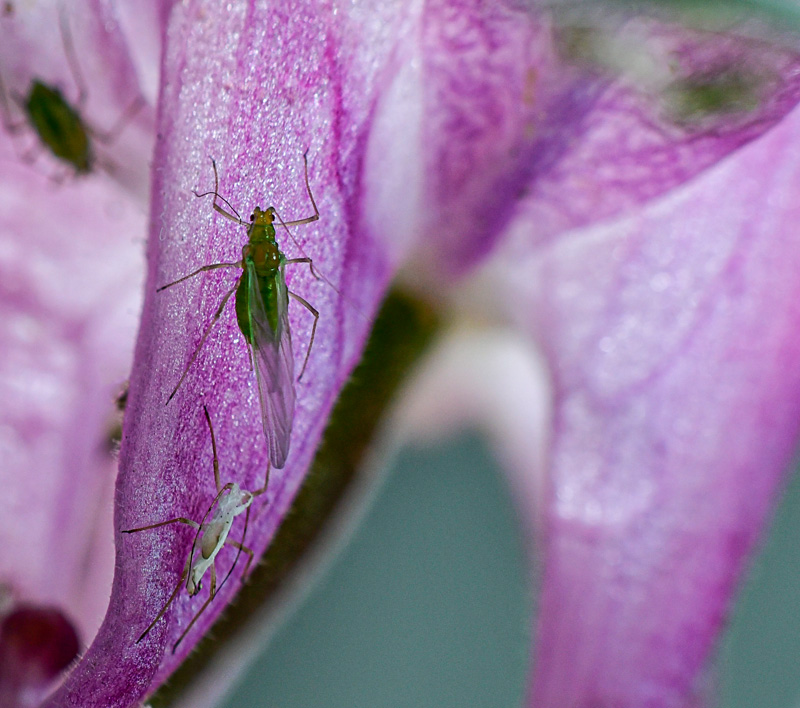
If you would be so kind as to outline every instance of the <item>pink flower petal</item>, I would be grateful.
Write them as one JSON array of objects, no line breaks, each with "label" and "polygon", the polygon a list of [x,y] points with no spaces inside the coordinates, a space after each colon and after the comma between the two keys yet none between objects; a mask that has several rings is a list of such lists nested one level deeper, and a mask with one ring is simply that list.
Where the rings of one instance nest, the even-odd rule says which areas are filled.
[{"label": "pink flower petal", "polygon": [[3,401],[0,449],[4,462],[0,470],[0,482],[6,501],[6,512],[0,519],[0,532],[5,549],[0,558],[0,583],[11,587],[16,599],[67,607],[79,624],[82,638],[91,638],[104,612],[110,579],[113,548],[109,540],[110,502],[116,465],[107,442],[113,426],[114,398],[128,371],[138,310],[142,259],[139,239],[144,219],[111,181],[87,178],[57,187],[33,165],[20,164],[6,135],[0,133],[0,148],[6,172],[0,207],[0,295],[2,355],[0,359],[0,397]]},{"label": "pink flower petal", "polygon": [[[234,271],[213,271],[158,294],[156,288],[202,265],[221,260],[238,260],[246,229],[214,215],[210,198],[197,199],[191,191],[213,188],[212,156],[219,166],[221,192],[246,217],[254,206],[275,205],[284,219],[297,219],[312,212],[303,182],[302,155],[308,148],[310,180],[321,214],[320,223],[292,230],[304,249],[339,292],[313,278],[305,266],[286,267],[289,286],[320,310],[320,321],[306,374],[296,388],[298,398],[289,457],[283,470],[272,470],[268,492],[254,503],[246,541],[257,558],[263,553],[301,484],[338,391],[360,355],[372,314],[388,281],[387,250],[374,232],[360,225],[361,196],[358,172],[376,89],[374,78],[347,71],[354,28],[342,28],[343,19],[316,8],[253,10],[177,5],[168,23],[149,253],[150,271],[130,389],[117,490],[116,530],[128,529],[180,516],[200,519],[215,496],[211,443],[202,408],[207,405],[214,425],[223,482],[236,481],[251,490],[262,484],[267,458],[254,375],[249,366],[247,350],[229,304],[172,402],[164,405],[221,298],[239,276]],[[206,597],[190,598],[184,591],[141,643],[134,643],[174,590],[194,537],[190,528],[172,526],[117,538],[118,562],[109,612],[94,644],[49,705],[120,706],[131,704],[164,681],[207,630],[238,588],[243,562],[174,653],[172,647]],[[290,312],[296,371],[304,358],[312,323],[309,313],[292,303]],[[219,558],[220,580],[233,562],[236,551],[224,549]],[[288,256],[302,255],[284,232],[277,236]],[[238,520],[231,537],[241,539],[243,520]]]},{"label": "pink flower petal", "polygon": [[[527,220],[536,224],[537,239],[544,242],[568,229],[609,218],[670,190],[769,128],[800,99],[799,54],[756,39],[689,30],[660,21],[635,19],[602,25],[597,17],[566,25],[566,17],[465,0],[426,5],[421,61],[424,108],[422,134],[425,156],[422,244],[442,271],[459,272],[483,258],[502,235],[523,194]],[[702,113],[703,97],[716,90],[721,104]],[[640,63],[653,67],[636,75],[633,68]],[[615,65],[609,55],[623,53]]]},{"label": "pink flower petal", "polygon": [[[294,229],[302,248],[281,232],[277,237],[289,257],[308,253],[337,290],[315,280],[303,265],[288,269],[289,286],[322,312],[306,376],[296,387],[298,400],[287,464],[271,474],[269,491],[255,503],[245,541],[258,558],[267,546],[303,480],[335,397],[359,355],[372,315],[393,272],[422,233],[451,270],[464,268],[488,252],[510,218],[517,216],[529,237],[518,249],[526,255],[561,229],[612,216],[675,187],[776,123],[797,100],[796,55],[749,41],[721,42],[652,24],[644,35],[678,57],[677,79],[735,71],[743,62],[755,65],[755,105],[693,125],[663,114],[663,101],[595,70],[577,67],[559,55],[550,22],[538,15],[465,3],[406,8],[389,2],[366,11],[349,7],[263,7],[241,3],[218,8],[190,2],[172,6],[151,4],[144,24],[165,35],[144,311],[133,370],[117,488],[115,528],[120,531],[181,516],[200,520],[214,496],[211,445],[202,410],[207,405],[215,425],[222,478],[252,490],[263,481],[266,453],[253,372],[229,303],[174,400],[164,405],[224,293],[236,282],[236,272],[210,271],[160,294],[155,289],[204,264],[239,259],[246,229],[214,214],[208,201],[191,194],[212,189],[211,157],[218,161],[221,193],[246,217],[254,206],[275,205],[284,219],[297,219],[311,213],[302,178],[302,154],[308,149],[311,179],[322,221]],[[203,602],[183,592],[140,644],[134,642],[174,590],[193,539],[192,530],[175,525],[117,538],[117,568],[108,614],[94,644],[49,705],[124,706],[139,700],[166,679],[235,593],[240,569],[224,586],[175,653],[170,651]],[[566,299],[563,314],[548,292],[535,291],[527,299],[552,331],[552,352],[558,352],[556,477],[569,494],[595,484],[569,474],[590,437],[573,442],[563,421],[577,408],[602,405],[603,424],[611,425],[619,398],[637,392],[603,374],[589,387],[595,397],[585,402],[586,351],[578,347],[570,359],[565,315],[591,330],[599,321],[582,321],[584,300]],[[311,317],[294,303],[289,309],[297,370],[310,338]],[[639,361],[637,350],[616,373],[636,379]],[[559,662],[544,653],[545,676],[561,677]],[[220,556],[220,578],[230,567],[236,552],[227,548]],[[553,289],[569,277],[553,256]],[[124,27],[129,36],[142,36],[142,26],[128,16]],[[520,190],[528,189],[527,212],[515,214]],[[616,537],[592,517],[600,540]],[[694,343],[685,334],[674,343],[674,352]],[[658,405],[658,397],[649,392],[636,405]],[[653,358],[664,350],[660,341],[648,350]],[[623,487],[634,473],[624,467]],[[635,518],[621,500],[622,516]],[[241,520],[231,537],[242,538]],[[767,489],[754,517],[766,506]]]},{"label": "pink flower petal", "polygon": [[[138,93],[125,46],[112,13],[92,14],[86,3],[74,2],[65,11],[77,61],[88,82],[86,104],[79,108],[78,88],[61,31],[59,3],[13,4],[13,12],[0,18],[0,64],[4,85],[12,98],[10,117],[17,130],[0,130],[0,308],[0,400],[0,452],[4,458],[0,479],[6,502],[0,528],[4,551],[0,559],[0,595],[8,595],[12,614],[17,604],[59,607],[75,624],[81,643],[89,641],[98,628],[106,608],[113,568],[112,499],[116,465],[111,438],[116,421],[114,399],[129,371],[141,296],[144,207],[135,189],[144,183],[152,138],[147,128],[149,110],[144,106],[116,141],[97,147],[98,164],[93,174],[76,177],[73,170],[51,155],[25,120],[17,99],[26,95],[34,78],[58,87],[89,123],[102,130],[109,115],[115,122]],[[95,74],[90,58],[101,50],[105,56],[101,71]]]},{"label": "pink flower petal", "polygon": [[[537,335],[551,364],[554,392],[554,421],[544,539],[545,569],[531,705],[541,708],[569,706],[681,706],[689,704],[724,620],[743,565],[767,517],[794,454],[800,420],[800,249],[797,245],[800,115],[797,109],[778,126],[681,189],[630,218],[567,236],[543,251],[529,247],[537,225],[522,220],[512,227],[508,286],[526,328]],[[521,256],[527,242],[530,257]]]}]

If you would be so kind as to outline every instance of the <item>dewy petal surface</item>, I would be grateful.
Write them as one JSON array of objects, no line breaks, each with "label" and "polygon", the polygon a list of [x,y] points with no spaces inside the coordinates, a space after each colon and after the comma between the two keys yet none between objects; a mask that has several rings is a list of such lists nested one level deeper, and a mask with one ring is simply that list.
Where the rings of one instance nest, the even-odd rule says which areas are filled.
[{"label": "dewy petal surface", "polygon": [[800,244],[798,240],[800,173],[800,111],[795,110],[778,126],[688,184],[634,216],[563,237],[553,245],[525,259],[536,225],[522,220],[514,224],[505,256],[507,297],[517,305],[517,318],[538,338],[550,363],[554,395],[549,489],[544,510],[544,575],[531,703],[535,708],[658,707],[688,706],[696,697],[699,679],[722,625],[744,563],[756,540],[793,456],[800,420]]},{"label": "dewy petal surface", "polygon": [[[236,282],[238,271],[214,270],[158,294],[156,288],[204,264],[240,259],[246,228],[215,215],[210,200],[191,194],[213,188],[212,157],[219,167],[220,191],[246,218],[254,206],[274,205],[284,219],[299,219],[312,213],[303,180],[303,153],[308,150],[310,181],[322,216],[319,222],[292,230],[303,249],[338,290],[313,279],[306,266],[287,266],[288,286],[320,310],[320,321],[305,377],[296,385],[297,403],[289,457],[283,470],[272,470],[268,492],[254,502],[246,543],[260,557],[286,512],[308,468],[333,401],[359,355],[374,311],[391,274],[389,249],[371,226],[361,181],[378,84],[397,70],[387,63],[398,34],[396,4],[389,3],[383,17],[348,15],[339,7],[257,2],[221,7],[214,3],[190,2],[176,6],[168,18],[154,177],[148,278],[143,316],[134,364],[120,460],[115,524],[118,531],[182,516],[200,520],[215,495],[210,438],[202,410],[206,404],[214,424],[222,482],[234,481],[251,490],[263,483],[267,457],[255,381],[230,302],[172,402],[164,405],[225,292]],[[174,525],[117,538],[117,568],[109,611],[96,641],[49,705],[125,706],[139,700],[173,671],[236,591],[243,561],[174,654],[172,647],[201,605],[207,591],[192,599],[182,590],[172,607],[141,643],[135,643],[174,589],[190,549],[194,532],[188,527]],[[313,323],[305,309],[289,306],[296,370],[300,369]],[[277,236],[288,257],[303,255],[295,243],[280,229]],[[221,581],[235,557],[235,549],[224,549],[219,558]],[[231,537],[242,538],[241,518]]]}]

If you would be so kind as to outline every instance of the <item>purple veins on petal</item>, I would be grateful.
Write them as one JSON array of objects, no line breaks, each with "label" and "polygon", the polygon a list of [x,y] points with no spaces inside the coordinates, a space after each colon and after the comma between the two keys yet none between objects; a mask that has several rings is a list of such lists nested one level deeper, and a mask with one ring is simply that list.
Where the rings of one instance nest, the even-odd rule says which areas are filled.
[{"label": "purple veins on petal", "polygon": [[529,239],[545,244],[565,230],[607,219],[667,192],[759,135],[781,120],[800,98],[800,55],[788,45],[782,46],[757,37],[690,29],[658,19],[537,13],[492,6],[491,10],[477,10],[426,34],[425,57],[428,63],[428,110],[423,129],[426,167],[424,247],[434,249],[440,269],[457,273],[482,259],[500,239],[508,222],[523,208],[536,226]]}]

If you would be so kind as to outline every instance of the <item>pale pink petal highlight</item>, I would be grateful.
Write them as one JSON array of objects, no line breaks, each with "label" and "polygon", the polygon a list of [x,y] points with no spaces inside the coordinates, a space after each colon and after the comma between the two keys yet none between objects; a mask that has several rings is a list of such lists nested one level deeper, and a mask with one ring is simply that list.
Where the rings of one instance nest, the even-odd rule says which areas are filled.
[{"label": "pale pink petal highlight", "polygon": [[88,178],[54,189],[53,181],[32,165],[20,164],[6,135],[0,134],[7,179],[0,194],[0,295],[2,351],[0,362],[0,397],[3,401],[0,449],[4,461],[0,473],[7,508],[0,521],[5,550],[0,558],[0,585],[9,585],[17,601],[57,604],[70,613],[79,626],[82,641],[90,640],[106,608],[113,559],[110,510],[116,464],[109,441],[115,423],[114,399],[129,370],[139,309],[143,261],[141,236],[145,223],[137,205],[111,181]]},{"label": "pale pink petal highlight", "polygon": [[538,338],[550,362],[554,391],[554,423],[543,547],[545,568],[531,705],[541,708],[616,706],[685,706],[691,701],[727,613],[744,563],[757,539],[792,460],[800,419],[800,250],[796,236],[800,210],[796,198],[800,185],[800,113],[794,111],[783,123],[685,187],[633,217],[563,237],[527,260],[521,254],[535,239],[535,224],[520,221],[511,228],[508,295],[517,304],[516,317]]}]

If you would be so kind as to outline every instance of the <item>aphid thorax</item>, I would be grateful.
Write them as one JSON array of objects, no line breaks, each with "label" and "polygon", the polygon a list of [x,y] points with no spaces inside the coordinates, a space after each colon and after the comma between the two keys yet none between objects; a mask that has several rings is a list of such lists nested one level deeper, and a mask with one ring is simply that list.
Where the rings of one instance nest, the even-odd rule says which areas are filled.
[{"label": "aphid thorax", "polygon": [[286,261],[277,243],[274,225],[275,211],[272,206],[263,211],[257,206],[250,218],[250,223],[247,230],[248,242],[242,249],[242,262],[252,261],[258,275],[262,277],[275,276],[280,268]]}]

